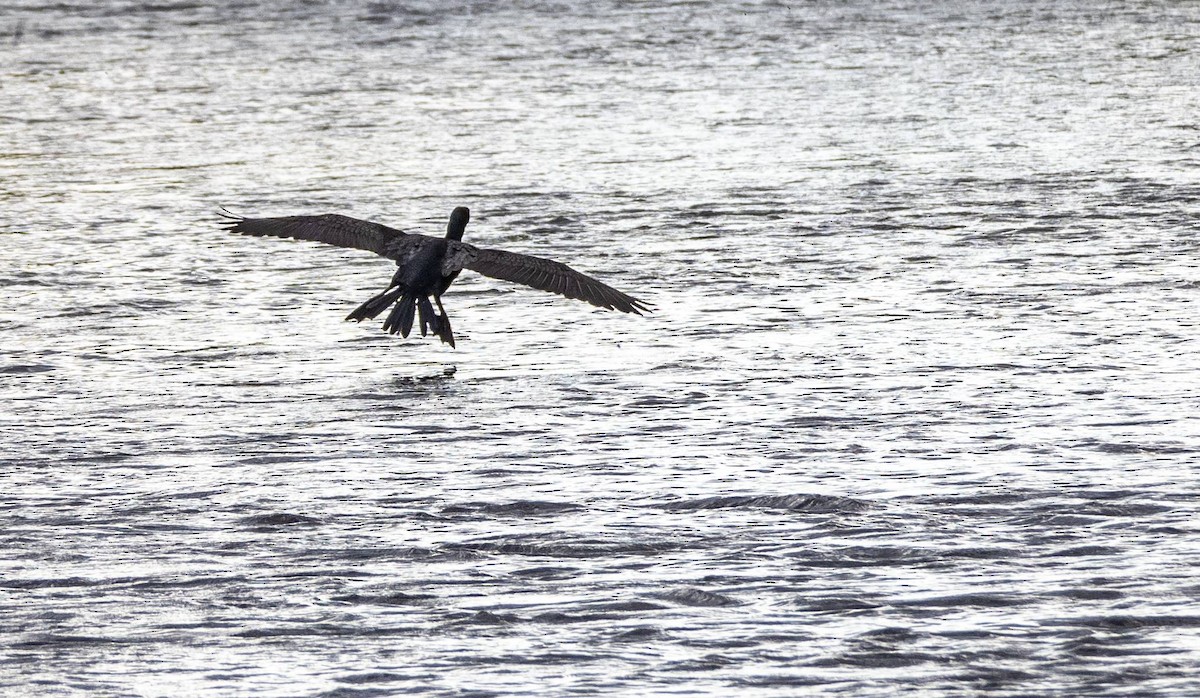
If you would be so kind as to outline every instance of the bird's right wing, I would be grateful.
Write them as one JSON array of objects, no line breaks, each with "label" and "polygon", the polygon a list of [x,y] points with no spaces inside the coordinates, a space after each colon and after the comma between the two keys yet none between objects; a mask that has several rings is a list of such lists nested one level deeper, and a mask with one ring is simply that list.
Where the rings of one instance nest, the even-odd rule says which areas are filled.
[{"label": "bird's right wing", "polygon": [[266,236],[314,241],[337,246],[364,250],[395,259],[401,248],[405,247],[402,241],[409,236],[403,232],[380,224],[335,214],[262,218],[249,218],[238,216],[222,210],[220,215],[227,220],[222,223],[229,232],[262,237]]},{"label": "bird's right wing", "polygon": [[443,266],[443,273],[453,271],[452,267],[467,268],[490,277],[510,281],[586,302],[598,307],[636,314],[652,311],[650,306],[562,263],[538,257],[492,249],[480,248],[464,243],[452,243]]}]

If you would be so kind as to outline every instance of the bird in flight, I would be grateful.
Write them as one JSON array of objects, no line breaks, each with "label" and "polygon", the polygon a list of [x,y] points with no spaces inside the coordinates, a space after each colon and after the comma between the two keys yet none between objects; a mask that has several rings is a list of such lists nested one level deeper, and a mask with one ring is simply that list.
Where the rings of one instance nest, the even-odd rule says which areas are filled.
[{"label": "bird in flight", "polygon": [[598,307],[641,315],[652,310],[650,306],[564,264],[539,257],[479,247],[461,241],[470,216],[468,207],[456,207],[451,214],[445,239],[404,232],[380,224],[335,214],[258,218],[237,216],[223,209],[220,213],[226,230],[245,235],[299,239],[370,251],[395,261],[398,267],[388,287],[359,306],[345,319],[357,321],[374,318],[387,308],[393,307],[382,326],[386,332],[408,337],[414,325],[414,313],[418,314],[422,337],[431,332],[453,348],[455,342],[448,316],[440,298],[464,268],[487,276],[514,282],[586,302]]}]

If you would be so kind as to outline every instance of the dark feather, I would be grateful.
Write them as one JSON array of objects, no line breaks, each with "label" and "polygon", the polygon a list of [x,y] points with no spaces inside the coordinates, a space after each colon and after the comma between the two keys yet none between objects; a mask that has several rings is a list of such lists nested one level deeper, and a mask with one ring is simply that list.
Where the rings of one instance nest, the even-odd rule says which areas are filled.
[{"label": "dark feather", "polygon": [[495,278],[523,284],[541,290],[584,301],[598,307],[638,314],[653,311],[650,306],[564,264],[543,258],[493,249],[479,248],[463,243],[456,243],[463,248],[461,255],[462,267]]},{"label": "dark feather", "polygon": [[410,294],[404,294],[385,320],[383,329],[390,334],[399,334],[406,339],[412,329],[416,304],[415,298]]},{"label": "dark feather", "polygon": [[367,319],[372,319],[395,302],[404,292],[402,288],[390,288],[366,301],[347,316],[346,320],[358,322]]},{"label": "dark feather", "polygon": [[348,248],[364,250],[395,259],[396,251],[407,246],[404,241],[408,238],[431,240],[425,236],[413,235],[379,224],[336,214],[266,218],[244,218],[222,210],[220,215],[227,220],[222,223],[229,232],[261,237],[265,236],[313,241]]}]

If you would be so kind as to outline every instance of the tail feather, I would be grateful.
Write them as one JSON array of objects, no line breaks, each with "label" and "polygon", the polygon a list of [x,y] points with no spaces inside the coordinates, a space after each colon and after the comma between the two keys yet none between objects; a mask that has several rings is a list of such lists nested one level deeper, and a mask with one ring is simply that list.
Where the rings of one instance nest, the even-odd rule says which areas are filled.
[{"label": "tail feather", "polygon": [[401,296],[399,301],[385,320],[383,329],[391,334],[400,333],[404,338],[410,334],[413,324],[416,301],[414,296],[406,293]]},{"label": "tail feather", "polygon": [[385,291],[369,299],[347,316],[346,320],[358,322],[367,319],[372,319],[390,306],[403,294],[403,290],[399,288],[394,288]]},{"label": "tail feather", "polygon": [[415,316],[419,314],[420,331],[422,336],[432,333],[454,349],[455,342],[449,319],[439,301],[438,306],[440,313],[435,311],[428,296],[415,296],[399,288],[394,288],[372,297],[349,315],[346,319],[358,321],[374,318],[391,304],[396,303],[385,320],[382,329],[390,334],[399,334],[407,339],[413,328]]}]

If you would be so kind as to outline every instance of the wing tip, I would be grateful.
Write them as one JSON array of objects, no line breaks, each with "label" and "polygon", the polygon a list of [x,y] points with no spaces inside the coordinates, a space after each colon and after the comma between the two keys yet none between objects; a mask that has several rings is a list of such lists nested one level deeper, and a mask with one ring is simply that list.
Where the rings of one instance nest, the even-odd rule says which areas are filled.
[{"label": "wing tip", "polygon": [[653,314],[655,311],[655,306],[651,304],[635,299],[630,298],[627,307],[617,308],[620,310],[641,316],[645,314]]},{"label": "wing tip", "polygon": [[247,218],[231,212],[224,206],[220,206],[216,215],[221,218],[216,223],[224,228],[223,229],[229,232],[234,232],[243,233],[238,228]]}]

